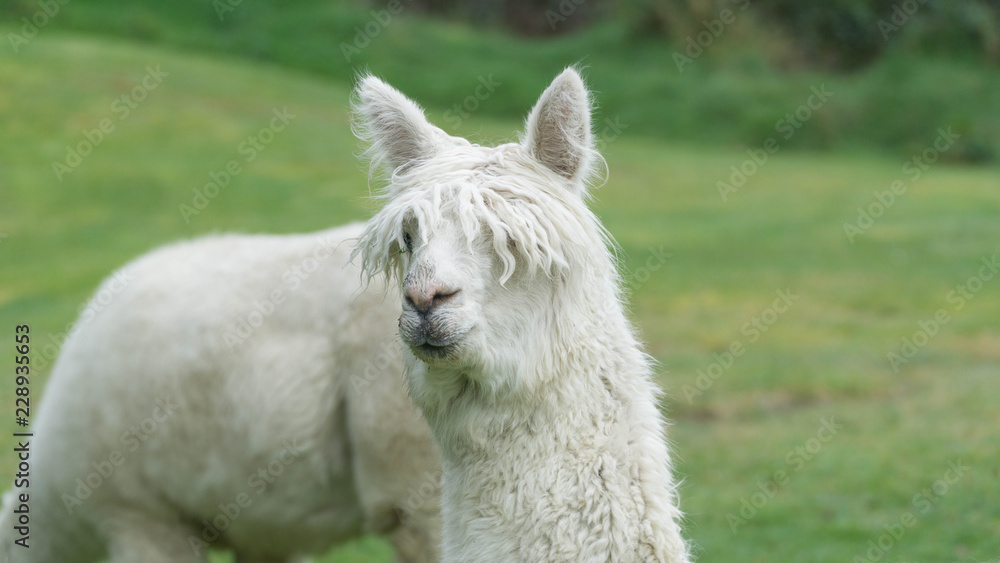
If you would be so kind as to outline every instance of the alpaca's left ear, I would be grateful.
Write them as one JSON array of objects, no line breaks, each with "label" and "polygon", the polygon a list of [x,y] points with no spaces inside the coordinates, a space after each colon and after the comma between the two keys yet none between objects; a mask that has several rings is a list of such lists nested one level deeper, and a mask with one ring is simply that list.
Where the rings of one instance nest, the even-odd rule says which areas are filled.
[{"label": "alpaca's left ear", "polygon": [[443,131],[428,122],[421,107],[394,88],[374,76],[367,75],[360,78],[354,94],[352,106],[354,114],[354,132],[364,142],[369,144],[368,152],[374,168],[383,162],[387,164],[390,171],[406,168],[412,164],[433,157],[442,143],[447,143],[451,138]]},{"label": "alpaca's left ear", "polygon": [[574,68],[566,68],[543,93],[528,117],[523,144],[530,154],[547,167],[564,177],[578,183],[585,179],[593,164],[594,152],[591,128],[591,110],[589,93],[579,73]]}]

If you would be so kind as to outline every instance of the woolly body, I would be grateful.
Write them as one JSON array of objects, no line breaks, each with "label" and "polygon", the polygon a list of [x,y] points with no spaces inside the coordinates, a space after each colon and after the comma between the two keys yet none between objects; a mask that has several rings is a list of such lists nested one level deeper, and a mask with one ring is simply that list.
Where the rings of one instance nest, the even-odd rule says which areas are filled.
[{"label": "woolly body", "polygon": [[[347,263],[353,239],[361,232],[358,224],[313,234],[281,236],[221,235],[168,246],[141,257],[110,278],[96,294],[103,297],[97,314],[82,318],[65,343],[47,385],[31,442],[30,509],[30,549],[12,545],[12,522],[4,520],[0,555],[31,563],[86,563],[108,555],[113,563],[204,562],[204,546],[233,548],[246,561],[278,561],[299,554],[320,552],[337,542],[368,532],[393,533],[402,556],[413,561],[437,561],[440,530],[436,493],[439,459],[427,427],[406,396],[394,333],[396,311],[379,287],[362,293],[360,270]],[[10,519],[16,490],[6,494],[3,518]],[[96,486],[87,485],[88,475],[114,470]],[[417,491],[433,490],[429,498],[412,499]]]}]

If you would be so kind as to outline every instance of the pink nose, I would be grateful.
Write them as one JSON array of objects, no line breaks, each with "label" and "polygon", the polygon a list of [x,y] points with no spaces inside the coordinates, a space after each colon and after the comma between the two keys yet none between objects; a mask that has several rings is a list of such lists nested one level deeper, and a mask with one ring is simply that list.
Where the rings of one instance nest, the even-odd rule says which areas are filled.
[{"label": "pink nose", "polygon": [[405,288],[405,298],[407,303],[421,313],[426,314],[435,306],[447,301],[459,293],[460,290],[454,290],[434,284],[422,285],[413,284]]}]

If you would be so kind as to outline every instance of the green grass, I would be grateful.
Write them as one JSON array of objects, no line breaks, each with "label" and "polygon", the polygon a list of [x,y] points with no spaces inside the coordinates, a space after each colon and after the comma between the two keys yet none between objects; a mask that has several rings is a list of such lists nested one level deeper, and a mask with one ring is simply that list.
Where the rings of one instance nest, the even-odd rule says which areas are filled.
[{"label": "green grass", "polygon": [[[812,87],[824,85],[836,95],[785,144],[797,148],[859,147],[903,155],[935,138],[937,127],[950,125],[963,135],[959,146],[948,154],[949,159],[975,161],[994,159],[1000,150],[1000,69],[967,59],[915,58],[903,49],[890,48],[886,56],[864,72],[837,75],[812,72],[782,72],[769,63],[771,51],[797,48],[784,44],[769,26],[754,25],[752,13],[745,13],[698,56],[679,70],[674,54],[683,53],[687,31],[673,42],[636,35],[623,16],[582,31],[545,41],[518,39],[490,29],[473,29],[458,23],[427,20],[406,0],[397,14],[378,22],[368,3],[305,0],[241,2],[234,10],[217,14],[217,3],[204,0],[139,0],[123,4],[116,0],[72,0],[39,33],[61,28],[110,34],[142,42],[169,45],[191,51],[225,53],[264,63],[273,63],[346,82],[360,70],[371,69],[427,104],[437,117],[475,93],[480,76],[499,81],[498,93],[479,103],[478,115],[509,119],[522,117],[541,89],[564,66],[578,63],[586,66],[605,116],[621,121],[633,135],[718,146],[757,146],[774,133],[775,123],[807,102]],[[0,0],[0,12],[14,23],[39,11],[35,0]],[[31,41],[20,48],[26,53],[33,48]]]},{"label": "green grass", "polygon": [[[908,510],[917,520],[881,561],[990,560],[1000,555],[1000,409],[1000,277],[986,283],[966,307],[956,312],[946,299],[949,290],[977,273],[980,257],[1000,252],[1000,169],[936,164],[852,245],[841,226],[903,174],[901,157],[779,151],[726,202],[715,188],[747,156],[738,149],[674,144],[637,135],[638,126],[605,145],[610,180],[595,192],[594,207],[622,246],[624,266],[636,282],[630,306],[653,355],[660,361],[675,451],[688,532],[704,561],[800,562],[852,561]],[[0,48],[0,231],[0,328],[12,337],[14,324],[31,323],[37,363],[104,276],[137,255],[165,242],[218,231],[305,232],[371,215],[367,183],[347,121],[348,84],[264,63],[45,30],[19,56]],[[898,374],[891,371],[886,355],[941,307],[953,318]],[[57,181],[51,165],[104,118],[111,118],[116,128],[64,181]],[[239,159],[244,170],[188,224],[177,209],[231,159]],[[297,116],[252,163],[241,159],[239,144],[268,123],[273,109],[286,107]],[[125,120],[118,120],[111,103],[141,80],[149,64],[170,74]],[[776,290],[787,288],[801,297],[753,344],[740,327],[772,305]],[[697,374],[738,339],[746,349],[712,385],[689,402],[684,389],[697,388]],[[388,561],[391,553],[382,539],[366,538],[330,555],[323,562]],[[781,471],[787,472],[774,494],[734,534],[727,519]],[[913,502],[958,459],[971,469],[923,512]],[[480,139],[511,137],[519,122],[486,120],[476,113],[456,131]],[[815,441],[823,418],[844,426],[826,443]],[[672,255],[644,272],[652,247]],[[11,346],[0,347],[0,366],[13,366]],[[12,384],[0,386],[0,402],[12,404]],[[0,472],[8,483],[13,465],[6,454]],[[817,445],[808,462],[795,451]],[[9,452],[10,438],[3,437],[0,450]],[[440,108],[429,113],[442,123]]]}]

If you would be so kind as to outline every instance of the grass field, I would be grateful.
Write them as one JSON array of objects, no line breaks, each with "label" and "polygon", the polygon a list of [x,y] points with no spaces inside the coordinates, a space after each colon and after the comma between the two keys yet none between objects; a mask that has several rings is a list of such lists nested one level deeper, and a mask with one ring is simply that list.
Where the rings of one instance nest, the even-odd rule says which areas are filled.
[{"label": "grass field", "polygon": [[[400,0],[394,14],[370,9],[380,2],[309,0],[216,0],[137,0],[123,4],[118,0],[72,0],[44,25],[43,35],[59,28],[115,36],[145,44],[160,44],[183,50],[226,54],[294,69],[346,83],[359,70],[373,69],[441,114],[474,93],[480,76],[499,83],[502,94],[472,102],[480,115],[510,120],[521,116],[538,95],[536,89],[570,63],[584,64],[602,108],[629,125],[630,133],[669,141],[723,146],[756,145],[771,135],[775,122],[804,102],[812,86],[823,86],[835,94],[822,116],[783,142],[798,148],[859,148],[900,156],[931,141],[942,123],[951,124],[963,137],[945,157],[952,162],[1000,159],[1000,71],[972,56],[943,58],[929,53],[913,58],[903,39],[893,41],[885,57],[863,71],[843,75],[803,69],[790,74],[771,65],[773,58],[797,58],[797,49],[766,23],[755,25],[751,13],[742,14],[690,62],[677,63],[676,55],[686,53],[684,36],[702,31],[701,23],[669,41],[637,33],[624,17],[613,17],[589,28],[543,41],[513,37],[496,29],[420,17],[418,4]],[[36,0],[0,0],[0,16],[9,15],[11,23],[35,16],[39,9]],[[745,3],[719,1],[719,7]],[[30,51],[31,43],[17,46]]]},{"label": "grass field", "polygon": [[[990,561],[1000,554],[1000,278],[981,265],[1000,254],[1000,169],[935,163],[915,177],[910,159],[850,153],[804,153],[779,149],[725,200],[718,189],[749,156],[743,151],[651,141],[625,129],[618,136],[599,127],[610,172],[607,183],[595,192],[594,206],[619,243],[632,292],[632,311],[652,354],[659,360],[677,463],[688,530],[702,562],[793,562],[866,561],[873,541],[888,547],[881,562]],[[218,231],[305,232],[371,215],[368,186],[345,115],[350,85],[265,64],[48,30],[19,55],[0,48],[0,331],[13,341],[13,326],[28,322],[36,336],[34,363],[50,363],[49,352],[101,279],[125,261],[165,242]],[[475,113],[451,130],[487,143],[512,136],[519,122],[483,120]],[[851,243],[844,229],[898,180],[907,189]],[[391,553],[380,539],[368,538],[329,555],[323,562],[388,561]],[[181,205],[195,206],[194,193],[235,159],[242,170],[195,215],[182,213]],[[295,116],[268,144],[249,150],[247,144],[283,108]],[[107,131],[75,168],[65,146],[76,146],[103,123]],[[904,348],[903,337],[925,343],[894,370],[888,355]],[[141,101],[121,100],[146,78],[148,66],[155,70]],[[942,308],[947,318],[927,339],[919,334]],[[13,383],[0,386],[2,404],[13,405]],[[13,346],[2,346],[0,366],[13,366]],[[0,475],[9,483],[12,456],[3,454]],[[10,451],[9,433],[0,433],[0,451]],[[446,106],[428,112],[442,125]],[[72,172],[54,172],[53,162],[65,164]],[[13,415],[0,428],[13,430]]]}]

